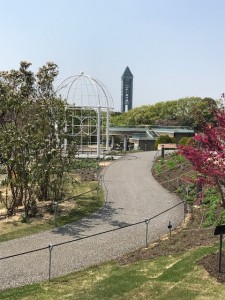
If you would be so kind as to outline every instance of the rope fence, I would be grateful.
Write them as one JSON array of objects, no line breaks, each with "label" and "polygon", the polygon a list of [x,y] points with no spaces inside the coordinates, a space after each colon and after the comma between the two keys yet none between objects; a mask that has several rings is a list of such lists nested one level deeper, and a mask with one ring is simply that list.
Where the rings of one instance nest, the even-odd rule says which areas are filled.
[{"label": "rope fence", "polygon": [[[143,232],[143,246],[147,247],[149,242],[149,233],[153,239],[159,237],[160,234],[157,236],[156,231],[157,233],[157,224],[154,225],[153,221],[173,210],[181,205],[184,205],[184,212],[183,219],[185,216],[185,201],[181,201],[175,205],[153,216],[137,222],[131,224],[127,224],[123,226],[103,231],[93,234],[61,242],[53,244],[54,243],[50,243],[44,247],[42,247],[28,251],[23,252],[10,255],[2,257],[0,257],[0,261],[7,261],[8,259],[15,258],[19,256],[28,255],[32,253],[47,250],[49,251],[48,258],[48,279],[51,280],[52,268],[53,267],[52,254],[53,249],[57,247],[85,240],[99,236],[103,236],[107,234],[111,234],[114,232],[137,226],[141,224],[146,224],[145,229]],[[166,226],[166,232],[171,234],[172,227],[175,227],[184,220],[179,218],[175,220],[168,219]],[[150,224],[152,232],[150,232]],[[153,238],[154,233],[156,236]],[[132,237],[132,232],[130,234]],[[118,243],[121,241],[117,241]]]},{"label": "rope fence", "polygon": [[[66,247],[66,245],[73,244],[77,246],[75,248],[79,254],[78,253],[82,266],[86,257],[81,248],[89,246],[98,247],[95,240],[89,242],[92,238],[103,236],[100,240],[100,244],[103,242],[107,249],[103,251],[111,251],[111,247],[116,247],[116,244],[120,244],[121,248],[126,248],[126,253],[133,250],[143,247],[143,246],[147,248],[150,241],[152,242],[158,239],[163,235],[168,233],[171,235],[172,229],[177,227],[184,219],[187,212],[185,200],[178,203],[166,209],[151,217],[135,222],[127,224],[125,221],[120,224],[113,224],[114,228],[88,235],[60,242],[52,243],[49,241],[48,245],[31,250],[0,257],[1,267],[1,271],[6,272],[9,279],[11,278],[15,278],[15,272],[14,261],[10,263],[9,259],[15,259],[20,256],[29,256],[22,260],[21,265],[24,270],[22,273],[23,278],[20,278],[20,283],[25,284],[46,279],[50,281],[53,276],[56,277],[62,275],[57,269],[65,268],[68,274],[77,269],[71,264],[67,270],[68,260],[74,258],[78,255],[71,251],[71,246]],[[105,193],[105,203],[107,203],[108,195],[108,191],[104,179],[104,174],[98,174],[98,187],[78,195],[72,197],[66,200],[74,199],[82,195],[95,191],[98,193],[99,186],[103,186]],[[66,260],[60,259],[69,253],[73,257]],[[127,250],[126,245],[128,239],[132,247]],[[121,250],[117,250],[119,256],[125,253]],[[85,240],[88,241],[83,245],[83,243],[79,245],[78,243]],[[112,246],[106,244],[110,242],[108,241],[113,241]],[[13,286],[13,283],[9,283],[6,287]],[[29,263],[29,261],[35,261],[35,264]],[[33,277],[32,281],[30,281],[31,273]],[[178,208],[183,205],[183,210]],[[114,235],[120,231],[120,235]],[[60,251],[59,246],[64,247]],[[92,255],[92,248],[89,255]],[[180,210],[174,212],[176,208]],[[164,231],[162,231],[162,223],[163,225]],[[159,153],[157,152],[155,159]],[[78,252],[79,248],[82,252]],[[53,257],[53,251],[54,253],[54,260]]]}]

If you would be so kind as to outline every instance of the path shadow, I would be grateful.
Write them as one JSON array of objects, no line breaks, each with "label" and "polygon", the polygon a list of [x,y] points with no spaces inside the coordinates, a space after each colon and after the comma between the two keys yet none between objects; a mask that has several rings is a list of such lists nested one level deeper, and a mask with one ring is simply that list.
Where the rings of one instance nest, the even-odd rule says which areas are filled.
[{"label": "path shadow", "polygon": [[[59,235],[65,236],[69,236],[77,239],[94,234],[113,229],[126,227],[131,224],[119,220],[119,216],[124,209],[122,208],[113,208],[113,202],[107,201],[103,207],[96,212],[87,217],[79,221],[68,224],[58,228],[55,228],[52,232]],[[110,166],[109,165],[106,169],[101,171],[101,178],[103,187],[106,192],[106,200],[113,199],[108,197],[108,190],[107,185],[104,180],[104,174],[108,171]],[[135,155],[131,154],[126,156],[121,159],[127,160],[131,160],[140,159]],[[116,216],[118,216],[118,220],[116,220]]]},{"label": "path shadow", "polygon": [[117,221],[114,221],[110,222],[111,225],[115,227],[122,228],[126,227],[132,224],[130,223]]},{"label": "path shadow", "polygon": [[[100,209],[96,212],[87,217],[75,222],[53,229],[51,233],[64,236],[69,236],[77,239],[88,236],[87,235],[88,230],[90,233],[90,235],[98,233],[116,228],[120,228],[125,227],[130,224],[125,222],[117,221],[115,220],[115,216],[119,214],[119,210],[123,210],[122,208],[116,209],[111,206],[110,202],[108,203],[107,203]],[[93,228],[96,228],[96,229],[93,234]],[[103,224],[105,228],[101,228],[103,227]],[[107,227],[109,229],[104,229]]]}]

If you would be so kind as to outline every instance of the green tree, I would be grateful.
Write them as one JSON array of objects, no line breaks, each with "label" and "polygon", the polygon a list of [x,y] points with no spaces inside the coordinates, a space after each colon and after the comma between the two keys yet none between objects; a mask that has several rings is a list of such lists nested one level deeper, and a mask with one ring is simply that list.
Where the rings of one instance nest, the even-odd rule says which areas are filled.
[{"label": "green tree", "polygon": [[31,64],[26,62],[21,62],[19,70],[13,70],[5,72],[0,72],[0,99],[1,103],[0,112],[0,149],[2,160],[7,170],[7,189],[11,190],[5,194],[4,202],[9,215],[15,213],[15,208],[23,203],[26,217],[31,213],[35,213],[37,200],[50,199],[53,201],[59,200],[63,195],[65,173],[68,171],[69,165],[74,156],[75,147],[71,144],[65,153],[63,146],[63,141],[67,138],[65,129],[66,123],[66,115],[64,102],[55,96],[53,88],[53,82],[58,73],[57,65],[53,63],[48,63],[39,69],[38,73],[35,74],[29,70]]},{"label": "green tree", "polygon": [[213,117],[211,112],[213,107],[214,108],[218,107],[216,101],[210,98],[190,97],[175,100],[159,102],[153,105],[146,105],[135,108],[127,112],[117,115],[113,115],[110,122],[116,126],[127,125],[156,125],[169,126],[173,125],[178,126],[189,126],[197,130],[206,122],[211,122]]},{"label": "green tree", "polygon": [[217,103],[214,99],[210,98],[205,98],[200,101],[197,102],[192,106],[191,113],[193,121],[192,122],[192,127],[197,131],[201,131],[202,129],[207,123],[216,124],[216,122],[213,111],[217,111],[216,110],[218,106]]}]

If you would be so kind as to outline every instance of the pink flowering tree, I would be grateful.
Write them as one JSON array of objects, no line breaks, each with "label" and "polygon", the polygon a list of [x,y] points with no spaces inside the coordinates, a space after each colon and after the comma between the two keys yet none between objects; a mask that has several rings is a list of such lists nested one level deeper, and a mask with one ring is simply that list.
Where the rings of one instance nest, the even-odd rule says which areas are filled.
[{"label": "pink flowering tree", "polygon": [[195,135],[193,139],[193,144],[185,146],[180,146],[180,153],[186,157],[192,164],[195,170],[201,175],[197,177],[197,183],[202,184],[211,184],[217,187],[219,192],[221,196],[221,206],[225,209],[225,111],[220,109],[213,111],[215,119],[214,124],[205,124],[202,129],[202,132]]}]

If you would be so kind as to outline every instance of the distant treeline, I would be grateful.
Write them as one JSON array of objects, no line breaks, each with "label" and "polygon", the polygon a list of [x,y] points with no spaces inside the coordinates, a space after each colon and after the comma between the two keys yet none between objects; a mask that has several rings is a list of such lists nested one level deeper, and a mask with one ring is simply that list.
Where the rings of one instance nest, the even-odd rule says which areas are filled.
[{"label": "distant treeline", "polygon": [[189,97],[187,98],[183,98],[176,100],[167,101],[159,102],[153,105],[144,105],[133,109],[125,113],[117,113],[119,112],[112,113],[111,124],[115,126],[130,125],[149,125],[184,126],[189,126],[196,130],[200,130],[204,123],[213,123],[214,121],[212,112],[217,105],[217,101],[211,98]]}]

